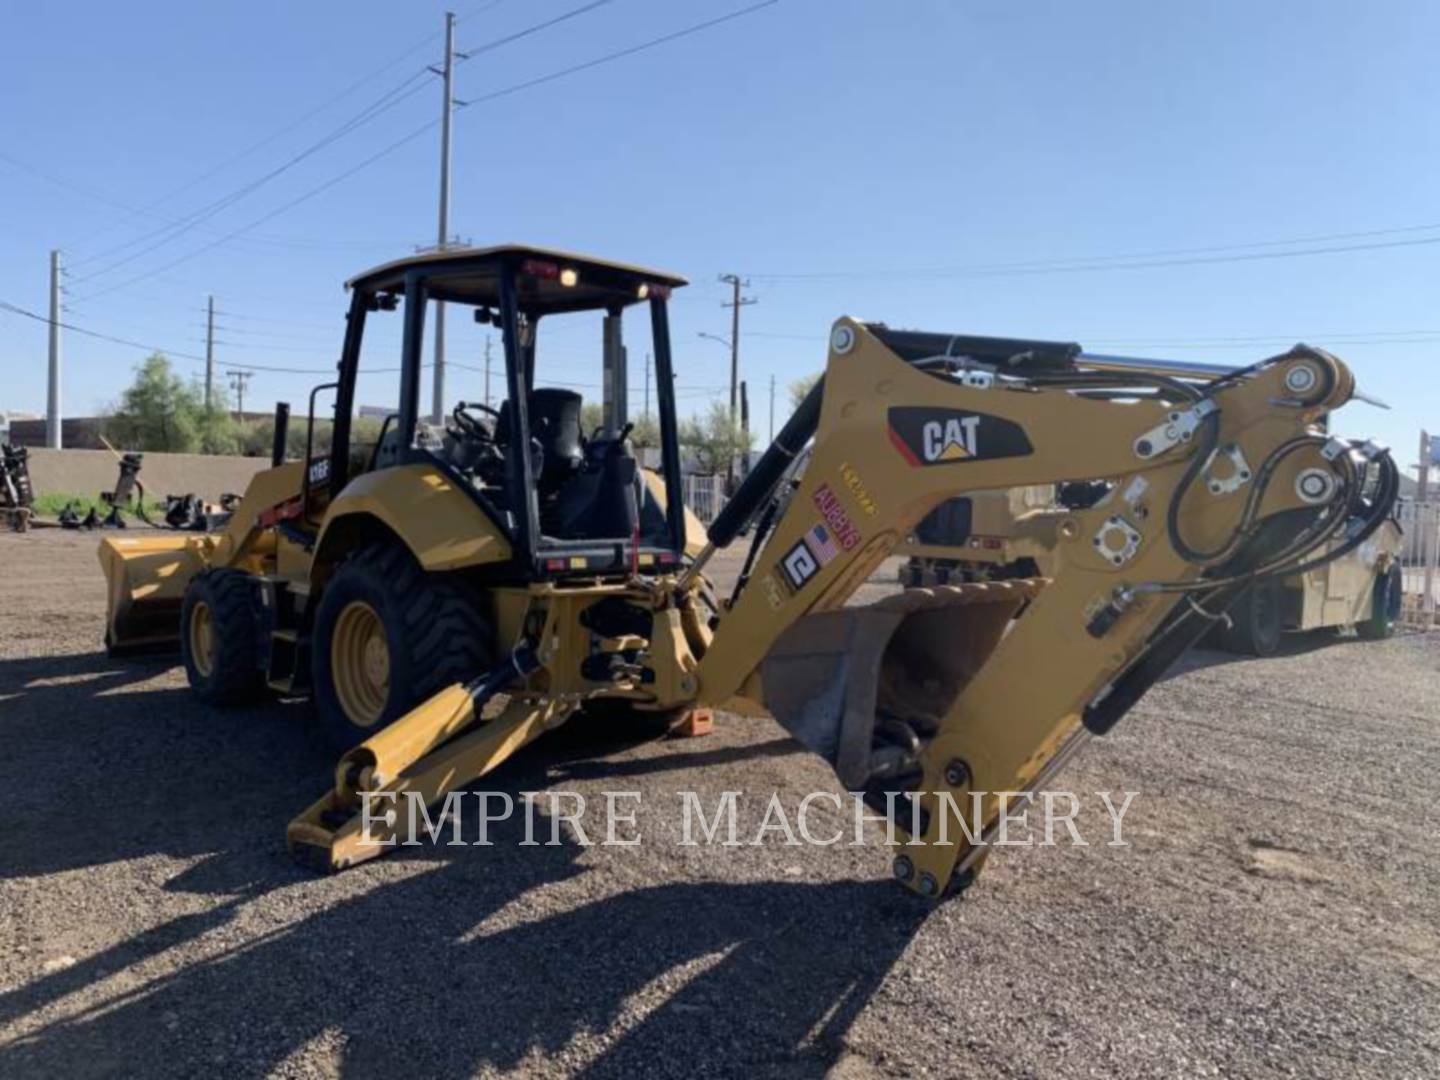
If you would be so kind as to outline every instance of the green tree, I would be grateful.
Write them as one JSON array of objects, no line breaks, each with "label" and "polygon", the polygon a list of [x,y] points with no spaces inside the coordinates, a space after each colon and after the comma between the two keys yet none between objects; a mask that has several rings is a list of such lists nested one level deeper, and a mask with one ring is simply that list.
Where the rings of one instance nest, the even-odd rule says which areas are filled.
[{"label": "green tree", "polygon": [[[658,423],[653,416],[642,415],[630,418],[633,425],[630,437],[635,448],[658,447],[660,440]],[[603,406],[597,402],[587,402],[582,405],[580,421],[582,432],[587,439],[599,429],[603,427]]]},{"label": "green tree", "polygon": [[750,451],[752,443],[752,434],[744,430],[737,417],[733,419],[727,404],[717,400],[712,402],[707,413],[702,418],[690,417],[681,424],[679,438],[680,445],[692,455],[700,472],[711,474],[727,473],[734,459]]},{"label": "green tree", "polygon": [[631,433],[631,440],[636,448],[651,448],[660,446],[660,432],[658,422],[654,416],[643,414],[633,419],[633,429]]},{"label": "green tree", "polygon": [[166,356],[157,352],[148,357],[137,369],[134,381],[126,390],[106,427],[108,436],[126,450],[176,452],[234,453],[239,446],[239,434],[226,406],[223,394],[217,392],[207,410],[200,386],[176,376]]},{"label": "green tree", "polygon": [[820,379],[821,375],[817,373],[805,376],[790,383],[789,388],[792,409],[797,409],[811,390]]}]

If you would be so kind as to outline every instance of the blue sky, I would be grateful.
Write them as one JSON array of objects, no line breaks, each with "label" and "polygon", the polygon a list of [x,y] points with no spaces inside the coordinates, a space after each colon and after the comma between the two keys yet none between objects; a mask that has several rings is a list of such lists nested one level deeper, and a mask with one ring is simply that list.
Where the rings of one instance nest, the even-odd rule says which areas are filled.
[{"label": "blue sky", "polygon": [[[454,232],[478,243],[513,240],[553,244],[677,270],[697,283],[674,303],[676,358],[687,410],[724,391],[726,351],[699,334],[729,332],[718,273],[748,273],[758,304],[745,309],[742,364],[763,435],[769,378],[782,386],[822,364],[827,325],[841,313],[927,329],[1078,340],[1093,350],[1248,362],[1302,339],[1339,352],[1393,412],[1352,405],[1339,426],[1384,437],[1410,465],[1419,427],[1440,428],[1440,316],[1432,311],[1440,252],[1436,94],[1440,6],[1424,3],[883,2],[784,0],[738,19],[589,70],[459,110],[455,123]],[[303,197],[436,117],[440,88],[417,73],[439,55],[440,2],[5,4],[0,63],[0,300],[44,312],[47,251],[60,246],[72,266],[68,317],[76,326],[198,355],[206,293],[218,296],[222,367],[327,367],[338,349],[345,277],[435,239],[436,135],[430,131],[309,198]],[[747,6],[754,0],[617,0],[460,65],[456,95],[471,100]],[[143,351],[70,334],[65,345],[66,411],[92,413],[119,395]],[[44,411],[45,327],[0,311],[0,408]],[[455,2],[460,48],[473,48],[580,6],[584,0]],[[256,370],[246,408],[301,401],[316,376]],[[254,183],[395,89],[393,105],[270,180]],[[557,355],[575,380],[599,376],[583,338]],[[194,228],[155,233],[255,184]],[[476,363],[481,336],[459,331],[451,358]],[[473,398],[473,373],[454,372],[451,387]],[[380,381],[361,395],[391,399]]]}]

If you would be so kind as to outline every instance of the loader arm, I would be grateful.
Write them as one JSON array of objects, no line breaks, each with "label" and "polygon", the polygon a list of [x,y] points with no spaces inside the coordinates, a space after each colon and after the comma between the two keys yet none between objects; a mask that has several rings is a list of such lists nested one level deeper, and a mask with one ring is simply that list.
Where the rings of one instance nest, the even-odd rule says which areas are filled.
[{"label": "loader arm", "polygon": [[[699,698],[718,705],[735,697],[763,707],[833,765],[847,788],[863,790],[911,836],[895,860],[895,875],[915,891],[936,896],[984,854],[959,826],[984,834],[1002,808],[996,793],[1033,791],[1088,734],[1106,731],[1248,581],[1291,551],[1302,560],[1311,535],[1343,525],[1339,504],[1356,497],[1354,454],[1310,428],[1320,416],[1349,400],[1354,380],[1340,361],[1303,346],[1236,376],[1179,380],[1086,371],[1077,355],[1068,374],[1042,369],[1007,377],[1005,365],[902,358],[885,328],[837,322],[818,404],[809,461],[698,667]],[[1114,485],[1096,507],[1067,513],[1058,524],[1054,579],[917,589],[864,608],[842,606],[934,505],[958,493],[1097,477]],[[770,497],[741,490],[710,539],[719,545]],[[801,430],[782,434],[782,456],[805,440]],[[756,486],[772,485],[776,469],[761,462]]]}]

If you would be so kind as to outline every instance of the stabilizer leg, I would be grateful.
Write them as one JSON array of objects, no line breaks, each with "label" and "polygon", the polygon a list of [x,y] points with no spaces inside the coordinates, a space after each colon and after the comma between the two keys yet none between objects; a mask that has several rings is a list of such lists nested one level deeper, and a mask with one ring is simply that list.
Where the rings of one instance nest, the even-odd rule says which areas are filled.
[{"label": "stabilizer leg", "polygon": [[[478,706],[468,687],[456,683],[401,718],[371,740],[345,755],[337,768],[335,787],[293,820],[287,830],[287,842],[296,860],[324,872],[338,871],[383,854],[399,844],[415,839],[411,832],[420,805],[430,807],[461,786],[492,771],[535,737],[560,725],[574,711],[572,704],[512,698],[498,716],[404,763],[394,748],[401,742],[417,748],[434,746],[438,733],[459,731],[475,723]],[[388,740],[389,750],[371,745]]]}]

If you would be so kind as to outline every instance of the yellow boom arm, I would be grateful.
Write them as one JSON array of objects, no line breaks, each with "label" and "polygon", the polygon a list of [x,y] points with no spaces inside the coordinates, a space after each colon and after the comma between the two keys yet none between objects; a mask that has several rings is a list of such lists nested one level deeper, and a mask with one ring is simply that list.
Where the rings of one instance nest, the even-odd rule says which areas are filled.
[{"label": "yellow boom arm", "polygon": [[[982,362],[966,352],[967,339],[899,332],[842,318],[833,328],[825,377],[709,530],[709,544],[685,572],[582,585],[536,584],[507,593],[517,629],[515,664],[436,695],[342,758],[334,789],[291,824],[290,843],[324,866],[339,868],[378,854],[395,835],[395,824],[361,827],[365,799],[417,792],[431,805],[594,699],[610,697],[658,712],[729,704],[763,708],[832,764],[843,783],[889,813],[907,837],[894,871],[906,886],[931,897],[969,879],[1002,807],[999,793],[1036,791],[1090,733],[1104,733],[1255,576],[1289,571],[1359,540],[1326,547],[1363,500],[1364,469],[1378,469],[1367,511],[1376,526],[1393,501],[1397,473],[1383,451],[1361,452],[1319,432],[1314,422],[1352,397],[1353,377],[1336,358],[1305,346],[1235,373],[1118,371],[1060,345],[1041,353],[996,341]],[[1059,519],[1052,577],[905,591],[866,607],[845,606],[856,590],[937,503],[959,493],[1098,478],[1110,486],[1099,503]],[[751,525],[752,557],[729,604],[712,621],[701,571],[711,551],[731,541]],[[597,682],[593,657],[607,651],[626,658],[610,681]],[[510,698],[500,711],[484,707],[497,690]],[[619,610],[624,628],[603,629]]]}]

